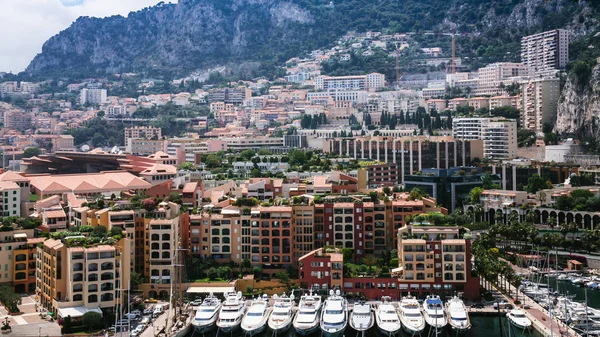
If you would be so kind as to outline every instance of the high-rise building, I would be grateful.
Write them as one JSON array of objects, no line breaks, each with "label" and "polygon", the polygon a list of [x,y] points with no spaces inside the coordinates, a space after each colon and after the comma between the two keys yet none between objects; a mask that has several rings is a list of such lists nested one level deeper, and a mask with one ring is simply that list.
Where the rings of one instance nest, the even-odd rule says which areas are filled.
[{"label": "high-rise building", "polygon": [[505,62],[501,63],[495,63],[479,69],[478,72],[477,89],[475,93],[479,95],[496,95],[502,93],[501,84],[507,85],[506,84],[511,81],[511,78],[528,78],[531,74],[531,68],[524,64],[520,63],[514,63]]},{"label": "high-rise building", "polygon": [[96,105],[105,103],[107,100],[107,89],[98,89],[82,88],[80,95],[80,105],[90,104],[94,104]]},{"label": "high-rise building", "polygon": [[543,123],[552,123],[556,119],[558,100],[560,96],[560,86],[558,78],[550,78],[546,79],[534,79],[521,82],[521,93],[520,97],[521,103],[521,127],[539,133],[543,133]]},{"label": "high-rise building", "polygon": [[521,57],[522,63],[532,68],[537,72],[555,69],[564,69],[569,59],[569,31],[562,29],[553,30],[523,37],[521,41]]},{"label": "high-rise building", "polygon": [[484,158],[495,159],[511,159],[517,157],[517,128],[516,121],[502,118],[455,118],[453,121],[453,135],[456,139],[467,140],[483,140],[483,154]]}]

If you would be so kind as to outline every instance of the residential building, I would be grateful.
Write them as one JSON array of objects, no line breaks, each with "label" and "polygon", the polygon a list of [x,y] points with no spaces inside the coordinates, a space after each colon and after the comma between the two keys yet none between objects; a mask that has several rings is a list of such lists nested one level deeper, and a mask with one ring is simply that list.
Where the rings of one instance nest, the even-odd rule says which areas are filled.
[{"label": "residential building", "polygon": [[112,311],[116,305],[124,303],[126,292],[120,290],[129,282],[131,253],[128,239],[122,239],[114,245],[98,244],[89,246],[82,244],[84,237],[67,237],[61,240],[49,239],[45,240],[37,249],[36,264],[36,293],[39,298],[38,305],[57,314],[60,319],[69,316],[75,320],[81,319],[84,314],[89,311],[94,311],[102,313]]},{"label": "residential building", "polygon": [[107,102],[107,89],[86,88],[82,88],[80,94],[80,104],[83,105],[89,104],[96,105],[103,104]]},{"label": "residential building", "polygon": [[19,217],[21,216],[21,188],[16,182],[12,181],[0,181],[0,210],[4,217],[14,216]]},{"label": "residential building", "polygon": [[520,97],[521,115],[521,127],[535,132],[538,134],[543,134],[543,125],[546,123],[553,123],[556,119],[558,102],[560,95],[560,80],[557,78],[537,78],[521,82],[521,93]]},{"label": "residential building", "polygon": [[477,90],[474,92],[480,95],[497,95],[502,93],[501,84],[506,85],[512,83],[514,78],[521,78],[519,79],[527,78],[532,75],[531,68],[524,64],[520,63],[511,63],[505,62],[503,63],[498,63],[490,64],[487,66],[478,70],[478,83]]},{"label": "residential building", "polygon": [[359,180],[359,184],[360,186],[361,177],[364,173],[364,178],[366,186],[375,188],[383,186],[394,186],[399,183],[398,172],[398,164],[396,163],[363,162],[358,162],[361,167],[358,174]]},{"label": "residential building", "polygon": [[284,135],[283,138],[283,147],[300,148],[307,148],[308,146],[307,136],[305,135],[299,135],[295,134],[297,135]]},{"label": "residential building", "polygon": [[301,73],[286,75],[284,78],[286,82],[299,83],[301,83],[310,79],[311,78],[310,73],[304,72],[299,72]]},{"label": "residential building", "polygon": [[451,296],[457,292],[463,293],[464,297],[471,300],[479,300],[479,279],[471,274],[471,244],[470,240],[460,238],[459,227],[412,226],[412,229],[405,227],[400,229],[394,234],[398,236],[398,253],[399,267],[392,270],[392,276],[358,277],[345,277],[343,269],[344,257],[339,249],[329,248],[319,248],[312,251],[299,258],[299,268],[301,287],[317,290],[328,290],[336,287],[348,295],[370,298],[378,298],[382,296],[390,296],[394,301],[411,294],[421,297],[430,294],[437,294],[441,296]]},{"label": "residential building", "polygon": [[470,165],[472,158],[483,158],[483,140],[462,140],[449,136],[417,136],[387,137],[378,136],[374,137],[334,138],[323,140],[323,152],[358,159],[368,159],[385,163],[398,163],[398,174],[400,183],[404,182],[404,177],[426,168],[447,168]]},{"label": "residential building", "polygon": [[522,63],[534,69],[536,72],[555,69],[564,69],[569,61],[569,31],[562,29],[557,29],[523,37],[521,40],[521,59]]},{"label": "residential building", "polygon": [[159,139],[155,140],[142,138],[127,138],[125,144],[125,152],[130,154],[143,156],[147,156],[153,154],[157,152],[165,152],[166,148],[167,141]]},{"label": "residential building", "polygon": [[21,131],[31,129],[32,125],[32,114],[33,113],[15,109],[11,109],[13,110],[8,110],[4,112],[4,127],[11,129],[15,129]]},{"label": "residential building", "polygon": [[431,99],[426,101],[426,105],[427,111],[435,110],[435,111],[439,112],[439,113],[444,111],[447,107],[447,103],[445,99]]},{"label": "residential building", "polygon": [[220,88],[210,89],[208,92],[208,102],[221,102],[234,104],[239,105],[243,104],[245,100],[252,97],[252,89],[244,87],[240,87],[238,88]]},{"label": "residential building", "polygon": [[318,76],[315,80],[315,89],[320,90],[338,89],[351,90],[367,90],[371,89],[375,90],[385,86],[385,75],[377,73],[366,74],[368,75],[344,76]]},{"label": "residential building", "polygon": [[133,126],[124,128],[124,137],[125,143],[129,139],[162,139],[162,133],[161,128],[157,127],[147,126]]},{"label": "residential building", "polygon": [[35,291],[35,253],[37,245],[41,240],[34,237],[34,230],[14,229],[0,232],[0,282],[4,284],[7,283],[14,287],[15,292],[20,293],[32,292]]},{"label": "residential building", "polygon": [[517,132],[516,121],[500,118],[454,118],[452,134],[456,139],[467,140],[483,140],[484,153],[483,154],[484,158],[497,159],[511,159],[517,157]]}]

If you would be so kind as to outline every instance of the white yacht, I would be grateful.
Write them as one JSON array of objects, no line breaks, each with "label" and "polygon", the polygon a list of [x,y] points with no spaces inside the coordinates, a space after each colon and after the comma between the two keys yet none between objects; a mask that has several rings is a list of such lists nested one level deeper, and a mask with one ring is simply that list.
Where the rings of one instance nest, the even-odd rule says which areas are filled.
[{"label": "white yacht", "polygon": [[463,333],[469,330],[471,327],[468,311],[463,302],[460,298],[454,296],[451,300],[446,303],[446,312],[448,323],[454,332]]},{"label": "white yacht", "polygon": [[267,323],[268,318],[272,310],[272,309],[268,304],[268,297],[266,294],[262,296],[264,297],[259,297],[252,301],[245,314],[241,322],[241,327],[245,334],[252,336],[260,333],[265,330]]},{"label": "white yacht", "polygon": [[401,328],[401,323],[398,314],[396,306],[392,303],[387,301],[390,298],[384,297],[383,299],[383,303],[378,306],[375,313],[378,330],[385,336],[394,336],[400,332]]},{"label": "white yacht", "polygon": [[280,297],[276,295],[273,296],[274,302],[273,309],[271,314],[268,320],[268,325],[271,330],[277,333],[285,332],[289,329],[291,325],[297,310],[294,300],[294,296],[292,293],[289,297],[284,294]]},{"label": "white yacht", "polygon": [[447,325],[447,321],[444,313],[444,309],[442,301],[439,296],[435,295],[428,295],[425,300],[423,304],[423,310],[424,318],[426,322],[431,328],[439,333],[443,332],[443,328]]},{"label": "white yacht", "polygon": [[322,302],[321,297],[313,294],[312,290],[307,294],[302,295],[298,307],[298,312],[292,323],[296,332],[300,335],[308,335],[316,331],[319,327]]},{"label": "white yacht", "polygon": [[341,296],[339,290],[333,291],[332,289],[324,303],[323,310],[321,316],[321,321],[320,323],[322,332],[325,337],[335,337],[343,335],[348,323],[348,318],[347,303],[346,299]]},{"label": "white yacht", "polygon": [[202,334],[211,331],[216,328],[216,323],[218,316],[219,311],[221,307],[221,301],[211,293],[205,298],[197,309],[192,324],[197,332]]},{"label": "white yacht", "polygon": [[233,292],[227,294],[225,300],[222,305],[220,310],[219,315],[217,322],[217,326],[219,330],[228,333],[232,332],[238,329],[245,313],[247,308],[241,292],[237,293]]},{"label": "white yacht", "polygon": [[529,318],[527,318],[525,314],[522,310],[518,309],[514,309],[507,313],[507,317],[510,323],[514,326],[520,329],[527,329],[531,328],[532,324],[532,323]]},{"label": "white yacht", "polygon": [[353,309],[351,313],[349,323],[352,328],[357,331],[361,332],[366,331],[371,328],[374,324],[374,318],[373,311],[370,304],[362,301],[353,305]]},{"label": "white yacht", "polygon": [[425,321],[421,312],[419,303],[415,297],[408,295],[401,300],[399,309],[400,315],[400,320],[402,324],[404,331],[411,335],[421,334],[425,327]]}]

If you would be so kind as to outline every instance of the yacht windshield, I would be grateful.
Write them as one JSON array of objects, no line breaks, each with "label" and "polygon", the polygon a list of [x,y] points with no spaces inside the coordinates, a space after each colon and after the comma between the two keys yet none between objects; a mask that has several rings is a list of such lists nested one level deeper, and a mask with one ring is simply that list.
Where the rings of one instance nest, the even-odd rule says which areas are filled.
[{"label": "yacht windshield", "polygon": [[341,310],[326,310],[326,314],[334,315],[338,315],[343,313],[343,311]]}]

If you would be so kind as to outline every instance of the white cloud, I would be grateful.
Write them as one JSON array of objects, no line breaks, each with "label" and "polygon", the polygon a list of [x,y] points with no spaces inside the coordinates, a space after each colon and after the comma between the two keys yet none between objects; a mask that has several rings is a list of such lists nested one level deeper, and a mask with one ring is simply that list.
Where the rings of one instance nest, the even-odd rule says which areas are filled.
[{"label": "white cloud", "polygon": [[54,35],[67,28],[80,16],[87,16],[102,17],[119,14],[126,16],[129,12],[157,4],[161,0],[1,0],[0,21],[2,25],[0,32],[0,71],[11,71],[16,73],[24,70],[36,54],[40,52],[44,42]]}]

